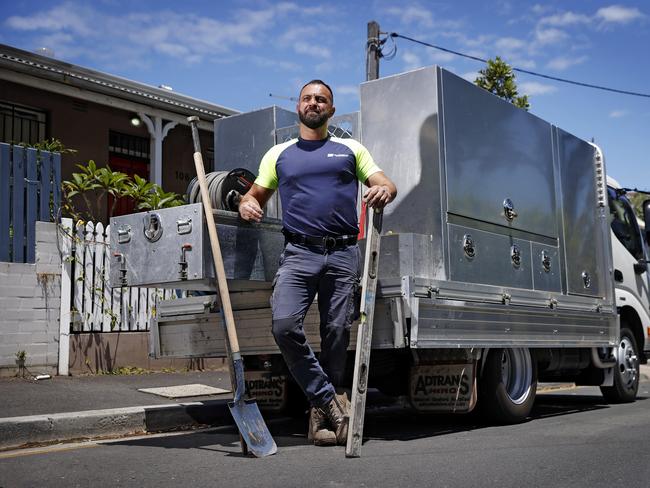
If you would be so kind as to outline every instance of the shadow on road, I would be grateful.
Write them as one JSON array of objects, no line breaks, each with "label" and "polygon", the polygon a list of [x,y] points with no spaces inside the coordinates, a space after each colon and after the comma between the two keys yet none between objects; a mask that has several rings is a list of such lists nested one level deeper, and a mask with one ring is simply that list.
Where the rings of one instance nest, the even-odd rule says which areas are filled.
[{"label": "shadow on road", "polygon": [[[542,394],[537,396],[535,402],[529,421],[537,419],[571,414],[595,410],[610,408],[611,406],[601,395],[590,395],[551,393]],[[636,401],[645,401],[648,397],[637,397]]]},{"label": "shadow on road", "polygon": [[[406,441],[496,427],[484,419],[478,411],[463,415],[441,414],[419,414],[401,405],[396,407],[386,406],[370,410],[366,416],[364,431],[364,441],[370,440]],[[171,436],[131,439],[116,441],[107,444],[118,445],[158,447],[169,449],[198,449],[224,453],[228,456],[242,457],[237,429],[233,426],[209,430],[199,430]],[[600,395],[553,393],[538,395],[530,417],[525,422],[533,422],[546,418],[569,415],[610,408]],[[307,418],[283,418],[267,419],[268,426],[279,448],[283,448],[310,444],[306,439]],[[648,397],[639,397],[636,401],[645,401]]]},{"label": "shadow on road", "polygon": [[[135,439],[126,439],[108,442],[103,444],[116,445],[150,447],[159,447],[167,449],[200,449],[224,453],[228,456],[237,457],[244,457],[241,452],[237,428],[233,425],[211,429],[187,431],[170,436],[142,437]],[[306,435],[307,419],[293,419],[283,417],[267,419],[267,424],[279,448],[301,445],[308,445]]]}]

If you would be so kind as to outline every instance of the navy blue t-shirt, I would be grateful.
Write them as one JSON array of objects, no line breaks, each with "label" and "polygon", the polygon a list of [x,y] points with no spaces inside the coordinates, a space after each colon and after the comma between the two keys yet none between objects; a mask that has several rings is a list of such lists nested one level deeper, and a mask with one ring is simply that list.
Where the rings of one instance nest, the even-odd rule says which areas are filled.
[{"label": "navy blue t-shirt", "polygon": [[380,170],[375,164],[366,148],[353,139],[328,138],[323,140],[306,140],[298,138],[275,146],[266,153],[260,165],[259,175],[255,181],[258,185],[271,189],[279,189],[282,208],[283,225],[288,231],[311,236],[325,236],[356,235],[358,231],[357,198],[359,181],[365,182],[369,176]]}]

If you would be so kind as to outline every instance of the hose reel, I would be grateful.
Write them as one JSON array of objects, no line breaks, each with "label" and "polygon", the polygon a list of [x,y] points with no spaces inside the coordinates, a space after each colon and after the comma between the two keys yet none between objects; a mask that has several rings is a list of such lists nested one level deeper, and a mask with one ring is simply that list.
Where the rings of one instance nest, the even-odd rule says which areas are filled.
[{"label": "hose reel", "polygon": [[[206,178],[208,185],[208,191],[213,208],[218,209],[237,212],[240,199],[251,187],[256,177],[253,173],[246,169],[242,168],[237,168],[228,172],[224,171],[211,172],[206,174]],[[195,176],[190,182],[187,189],[188,203],[198,203],[202,201],[200,190],[197,178]]]}]

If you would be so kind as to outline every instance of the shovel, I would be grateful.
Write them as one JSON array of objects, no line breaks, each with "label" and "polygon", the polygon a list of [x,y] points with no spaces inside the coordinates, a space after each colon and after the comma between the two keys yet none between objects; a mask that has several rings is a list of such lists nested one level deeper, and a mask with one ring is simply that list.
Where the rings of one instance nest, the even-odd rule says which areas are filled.
[{"label": "shovel", "polygon": [[249,451],[257,457],[263,457],[273,454],[277,451],[277,447],[263,419],[256,402],[252,399],[243,399],[245,388],[244,372],[243,363],[239,348],[223,262],[207,184],[201,151],[197,123],[200,118],[193,116],[187,119],[191,128],[194,147],[194,152],[193,156],[202,198],[212,251],[223,319],[226,329],[227,348],[230,353],[232,364],[230,371],[231,375],[231,382],[235,388],[233,401],[228,403],[229,408],[242,438],[247,446]]}]

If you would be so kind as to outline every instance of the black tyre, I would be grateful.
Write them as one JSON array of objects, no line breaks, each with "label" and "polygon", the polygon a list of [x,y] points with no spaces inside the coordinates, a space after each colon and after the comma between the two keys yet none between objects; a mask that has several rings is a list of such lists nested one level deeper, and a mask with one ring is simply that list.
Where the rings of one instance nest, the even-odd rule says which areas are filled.
[{"label": "black tyre", "polygon": [[507,349],[492,349],[488,353],[480,380],[478,406],[481,412],[493,422],[501,424],[510,424],[522,422],[528,417],[532,408],[536,394],[537,384],[537,367],[536,362],[527,348],[509,348]]},{"label": "black tyre", "polygon": [[627,328],[625,322],[621,321],[620,343],[617,349],[617,364],[614,369],[614,385],[609,387],[601,386],[600,388],[603,395],[606,400],[611,403],[627,403],[635,401],[639,386],[640,376],[640,370],[637,345],[635,338],[629,328]]}]

